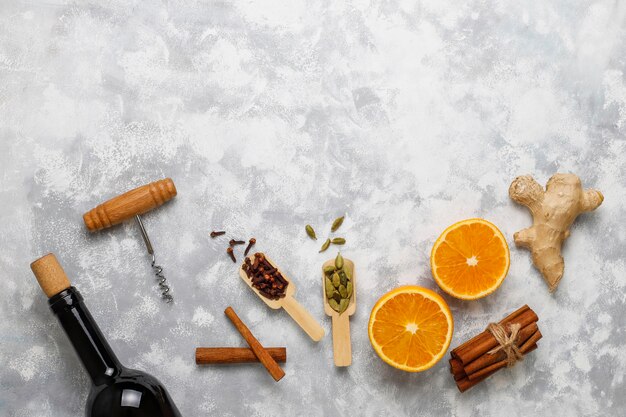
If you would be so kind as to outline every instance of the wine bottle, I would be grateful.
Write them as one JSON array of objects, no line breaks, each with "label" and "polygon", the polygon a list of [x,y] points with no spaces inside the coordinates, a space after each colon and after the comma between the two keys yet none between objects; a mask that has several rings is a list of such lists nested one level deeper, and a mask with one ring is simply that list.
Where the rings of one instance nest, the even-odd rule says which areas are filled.
[{"label": "wine bottle", "polygon": [[86,403],[86,417],[181,417],[180,413],[163,385],[154,377],[146,373],[124,367],[118,360],[86,306],[81,295],[76,288],[72,286],[60,264],[53,254],[49,254],[32,263],[31,268],[43,290],[49,298],[50,308],[57,317],[92,381],[92,386]]}]

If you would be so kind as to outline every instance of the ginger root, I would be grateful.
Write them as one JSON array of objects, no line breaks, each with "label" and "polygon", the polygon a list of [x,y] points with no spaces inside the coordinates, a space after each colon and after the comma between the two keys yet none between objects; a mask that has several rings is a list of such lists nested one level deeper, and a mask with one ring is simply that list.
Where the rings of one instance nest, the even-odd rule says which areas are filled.
[{"label": "ginger root", "polygon": [[517,246],[527,248],[531,251],[533,263],[540,271],[548,285],[551,293],[555,291],[563,275],[564,269],[564,261],[561,255],[562,242],[570,236],[569,228],[579,214],[596,209],[602,202],[604,198],[599,191],[591,189],[583,190],[579,177],[572,174],[556,174],[551,177],[546,186],[546,190],[529,175],[516,177],[509,189],[509,195],[514,201],[525,206],[531,211],[533,218],[533,226],[519,231],[514,234],[514,241]]}]

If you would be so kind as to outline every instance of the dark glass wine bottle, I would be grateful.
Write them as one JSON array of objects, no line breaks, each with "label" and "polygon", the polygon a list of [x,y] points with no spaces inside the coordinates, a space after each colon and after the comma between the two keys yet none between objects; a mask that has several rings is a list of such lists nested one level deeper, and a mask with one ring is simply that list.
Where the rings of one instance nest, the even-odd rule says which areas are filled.
[{"label": "dark glass wine bottle", "polygon": [[92,387],[86,404],[86,417],[181,417],[180,413],[162,384],[154,377],[146,373],[124,367],[118,360],[84,303],[83,298],[76,288],[71,286],[61,266],[51,253],[30,264],[43,290],[49,297],[49,305],[58,318],[63,328],[92,380]]}]

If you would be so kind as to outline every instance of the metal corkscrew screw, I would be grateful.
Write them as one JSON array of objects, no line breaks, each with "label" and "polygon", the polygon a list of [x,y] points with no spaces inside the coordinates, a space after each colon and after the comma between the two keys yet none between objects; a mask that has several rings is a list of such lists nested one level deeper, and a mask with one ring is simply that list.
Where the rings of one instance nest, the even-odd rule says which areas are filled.
[{"label": "metal corkscrew screw", "polygon": [[154,273],[157,278],[159,287],[161,291],[161,295],[164,300],[168,303],[173,302],[173,297],[170,293],[170,287],[166,283],[166,279],[163,273],[163,268],[159,265],[156,264],[156,260],[153,248],[147,232],[139,215],[135,215],[135,218],[140,228],[141,233],[149,255],[151,255],[151,266],[153,269]]},{"label": "metal corkscrew screw", "polygon": [[160,206],[174,197],[177,193],[176,187],[170,177],[136,188],[109,200],[84,214],[83,218],[86,226],[92,232],[112,226],[130,218],[135,217],[140,229],[148,253],[151,257],[151,266],[157,279],[162,298],[168,303],[173,302],[173,297],[167,284],[162,267],[156,263],[156,259],[152,245],[142,221],[140,215]]}]

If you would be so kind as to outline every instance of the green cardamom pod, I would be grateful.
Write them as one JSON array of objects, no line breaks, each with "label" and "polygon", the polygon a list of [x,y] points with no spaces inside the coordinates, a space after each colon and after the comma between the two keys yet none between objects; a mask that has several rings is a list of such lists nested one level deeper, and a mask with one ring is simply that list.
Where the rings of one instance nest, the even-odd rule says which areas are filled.
[{"label": "green cardamom pod", "polygon": [[333,299],[338,303],[343,299],[339,293],[340,292],[335,291],[333,294],[332,299]]},{"label": "green cardamom pod", "polygon": [[347,296],[345,297],[350,298],[352,296],[353,290],[353,285],[351,281],[350,280],[347,284],[346,288]]},{"label": "green cardamom pod", "polygon": [[326,265],[328,266],[324,266],[323,270],[326,275],[332,274],[335,270],[334,265]]},{"label": "green cardamom pod", "polygon": [[339,303],[338,303],[333,299],[329,299],[328,303],[331,308],[336,311],[339,312]]},{"label": "green cardamom pod", "polygon": [[344,285],[340,285],[338,289],[339,293],[343,299],[348,297],[347,292],[347,290],[345,286]]},{"label": "green cardamom pod", "polygon": [[317,240],[317,238],[314,230],[311,225],[306,225],[305,228],[307,234],[311,239],[316,240]]},{"label": "green cardamom pod", "polygon": [[333,295],[334,291],[334,287],[331,280],[327,277],[325,279],[325,289],[326,297],[330,299]]},{"label": "green cardamom pod", "polygon": [[352,269],[347,267],[344,264],[344,268],[342,270],[350,281],[352,278]]},{"label": "green cardamom pod", "polygon": [[332,224],[331,231],[332,232],[334,232],[339,229],[339,228],[342,224],[345,216],[341,216],[341,217],[335,219]]},{"label": "green cardamom pod", "polygon": [[336,310],[340,313],[339,314],[343,313],[348,307],[349,305],[349,299],[342,299],[339,304],[339,310]]},{"label": "green cardamom pod", "polygon": [[341,282],[339,274],[335,272],[332,277],[332,283],[335,288],[338,288],[341,284]]},{"label": "green cardamom pod", "polygon": [[339,245],[343,245],[347,242],[346,241],[344,238],[340,238],[341,237],[337,238],[333,238],[331,242],[334,244]]},{"label": "green cardamom pod", "polygon": [[344,260],[340,253],[339,252],[335,260],[335,267],[337,270],[341,270],[343,268],[344,264]]},{"label": "green cardamom pod", "polygon": [[340,272],[339,270],[340,281],[341,285],[345,286],[347,284],[348,280],[348,279],[344,271],[344,269],[343,268]]},{"label": "green cardamom pod", "polygon": [[329,248],[331,242],[330,239],[327,239],[322,246],[319,252],[319,253],[323,252]]}]

